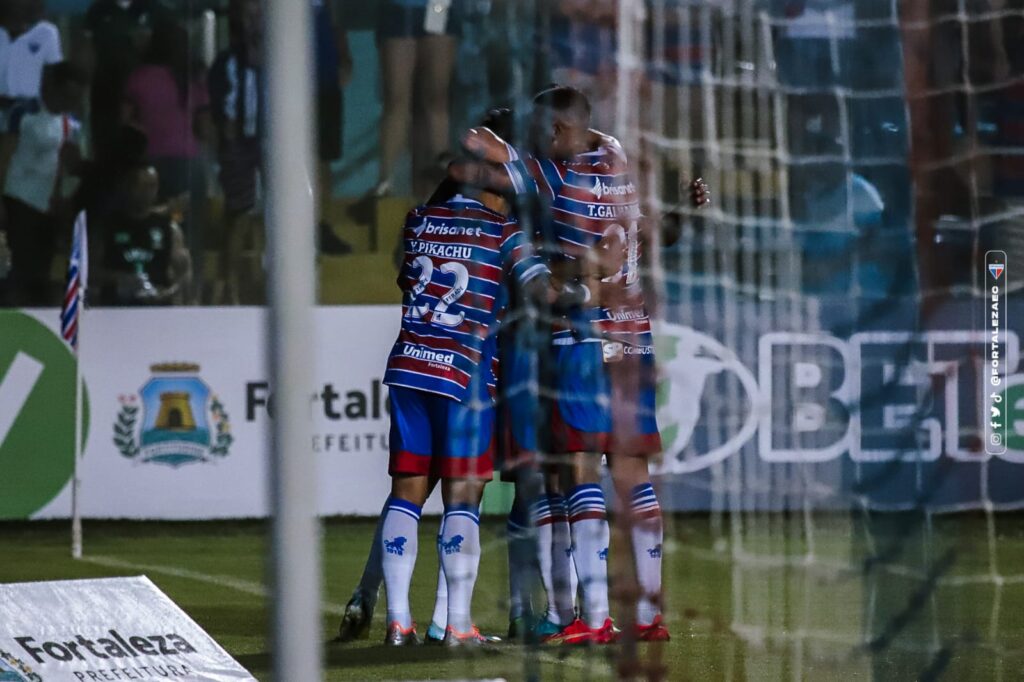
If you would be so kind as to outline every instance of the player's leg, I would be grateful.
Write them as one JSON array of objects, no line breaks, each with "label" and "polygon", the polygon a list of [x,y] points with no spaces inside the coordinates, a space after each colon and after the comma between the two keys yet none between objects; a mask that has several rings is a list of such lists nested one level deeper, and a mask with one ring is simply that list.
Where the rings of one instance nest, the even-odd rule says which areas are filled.
[{"label": "player's leg", "polygon": [[444,453],[441,470],[444,507],[440,548],[448,595],[448,607],[445,643],[451,646],[486,643],[473,623],[471,611],[472,597],[479,569],[481,548],[479,522],[479,507],[484,485],[493,476],[494,410],[483,384],[474,400],[461,403],[445,399],[444,417],[437,420],[444,430],[435,437],[435,449]]},{"label": "player's leg", "polygon": [[445,575],[443,561],[441,560],[444,522],[442,518],[436,538],[436,550],[438,557],[438,563],[437,582],[435,592],[435,602],[430,624],[426,633],[425,640],[427,644],[440,644],[443,640],[447,625],[448,595],[447,581]]},{"label": "player's leg", "polygon": [[345,607],[345,612],[339,627],[338,642],[344,642],[367,637],[383,579],[382,556],[382,528],[390,501],[390,495],[385,502],[379,516],[364,568],[357,586]]},{"label": "player's leg", "polygon": [[[336,641],[345,642],[357,639],[365,639],[368,635],[383,578],[382,557],[382,531],[384,519],[391,499],[389,495],[381,510],[360,580],[345,608],[345,612],[339,627],[339,634]],[[443,595],[436,597],[446,611],[447,595],[443,575],[439,570],[439,592],[443,588]],[[431,477],[428,486],[427,498],[432,493],[439,479]],[[440,632],[443,637],[443,624]]]},{"label": "player's leg", "polygon": [[426,475],[394,474],[390,499],[382,527],[382,565],[387,594],[387,614],[388,630],[385,643],[391,645],[400,645],[417,642],[417,638],[409,601],[409,590],[418,551],[418,527],[422,506],[426,499],[428,480]]},{"label": "player's leg", "polygon": [[611,423],[608,380],[599,343],[579,343],[557,347],[555,352],[558,398],[552,408],[552,452],[568,456],[568,467],[563,468],[563,489],[567,491],[568,519],[572,545],[572,556],[579,581],[582,600],[581,616],[550,640],[567,643],[604,642],[613,641],[615,631],[610,619],[608,603],[607,564],[610,535],[604,494],[600,485],[601,453],[606,449]]},{"label": "player's leg", "polygon": [[547,597],[547,608],[544,618],[536,625],[536,634],[540,637],[548,637],[557,633],[575,620],[576,572],[572,555],[572,541],[568,513],[568,506],[558,470],[549,470],[546,476],[545,488],[541,495],[535,498],[531,507],[533,523],[537,529],[537,553],[541,576]]},{"label": "player's leg", "polygon": [[[543,476],[539,466],[537,429],[540,413],[536,388],[537,366],[536,352],[528,349],[528,342],[510,334],[502,366],[502,380],[505,387],[503,409],[505,432],[501,479],[515,484],[515,496],[508,522],[508,557],[510,592],[509,638],[523,638],[531,631],[540,637],[561,630],[556,614],[552,616],[555,624],[548,624],[546,618],[534,625],[531,599],[539,584],[543,585],[552,605],[555,592],[552,567],[552,544],[553,518],[550,512]],[[553,606],[549,606],[549,612],[555,614]]]},{"label": "player's leg", "polygon": [[581,617],[587,626],[593,630],[609,627],[608,568],[608,557],[610,534],[605,497],[600,484],[601,457],[594,453],[578,453],[571,472],[568,502],[573,556],[582,596]]},{"label": "player's leg", "polygon": [[637,638],[645,640],[667,640],[670,634],[661,619],[663,526],[660,506],[649,473],[648,460],[662,449],[656,419],[655,372],[653,353],[628,354],[621,362],[610,365],[613,412],[613,434],[610,445],[610,463],[613,482],[622,511],[620,523],[631,547],[637,582],[636,629]]},{"label": "player's leg", "polygon": [[479,635],[473,623],[471,611],[472,596],[478,574],[481,550],[479,524],[479,507],[484,481],[471,479],[446,479],[442,485],[445,507],[440,547],[441,551],[441,560],[448,589],[448,603],[446,643],[457,644],[468,642],[479,643]]},{"label": "player's leg", "polygon": [[[435,549],[438,559],[437,581],[435,591],[435,601],[431,621],[425,636],[425,643],[430,644],[439,644],[443,642],[447,621],[447,609],[448,599],[447,584],[441,559],[441,547],[443,528],[443,517],[438,529],[435,544]],[[431,464],[431,492],[441,480],[442,462],[441,458],[434,457]]]},{"label": "player's leg", "polygon": [[506,528],[509,592],[509,624],[508,635],[509,639],[521,639],[526,635],[533,620],[532,594],[535,574],[539,580],[539,574],[537,566],[536,534],[530,520],[528,502],[524,499],[520,486],[516,485],[513,504],[507,519]]},{"label": "player's leg", "polygon": [[399,387],[390,387],[389,402],[391,407],[390,454],[389,472],[392,478],[391,494],[381,529],[382,567],[387,594],[387,630],[385,645],[401,645],[419,642],[407,597],[418,550],[418,525],[422,507],[427,497],[433,448],[432,435],[437,397],[425,392]]}]

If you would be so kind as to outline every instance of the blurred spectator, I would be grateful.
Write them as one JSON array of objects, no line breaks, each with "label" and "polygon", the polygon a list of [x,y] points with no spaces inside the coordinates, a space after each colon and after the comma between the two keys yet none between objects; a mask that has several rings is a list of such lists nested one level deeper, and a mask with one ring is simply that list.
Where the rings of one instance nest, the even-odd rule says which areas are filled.
[{"label": "blurred spectator", "polygon": [[331,163],[341,158],[343,149],[342,131],[343,123],[343,88],[352,77],[352,61],[346,32],[335,20],[328,0],[313,0],[313,13],[316,69],[316,95],[318,130],[318,173],[320,208],[319,245],[321,253],[338,254],[351,251],[351,247],[335,234],[329,222],[329,211],[333,190]]},{"label": "blurred spectator", "polygon": [[123,96],[122,120],[136,124],[148,137],[148,157],[161,179],[158,200],[161,204],[173,199],[181,200],[187,207],[183,225],[189,250],[196,255],[202,254],[204,233],[201,222],[206,210],[206,173],[199,140],[212,137],[208,96],[203,69],[190,53],[187,31],[177,23],[156,26],[147,54],[142,64],[132,71],[125,84]]},{"label": "blurred spectator", "polygon": [[[384,107],[381,128],[381,158],[379,180],[373,192],[377,197],[391,193],[395,164],[408,144],[411,122],[417,126],[416,134],[412,136],[413,190],[418,200],[425,199],[445,174],[438,161],[449,148],[449,105],[450,89],[460,24],[459,15],[462,0],[385,0],[381,7],[377,31],[384,93]],[[413,122],[412,111],[422,118],[422,130],[419,120]]]},{"label": "blurred spectator", "polygon": [[609,0],[560,0],[553,4],[550,33],[550,66],[551,80],[559,84],[571,86],[585,93],[593,106],[593,125],[604,130],[612,130],[614,121],[617,69],[616,55],[617,47],[616,25],[617,17],[616,3]]},{"label": "blurred spectator", "polygon": [[[225,229],[222,264],[224,280],[228,288],[227,302],[240,302],[242,293],[238,261],[242,244],[260,240],[260,235],[251,233],[259,230],[259,223],[253,214],[260,199],[262,111],[263,84],[263,27],[260,0],[231,0],[229,7],[229,47],[218,55],[211,68],[209,80],[211,112],[216,132],[217,153],[220,166],[220,182],[224,195]],[[215,298],[221,298],[221,294],[214,293]]]},{"label": "blurred spectator", "polygon": [[98,288],[97,303],[111,306],[172,305],[186,303],[192,273],[191,258],[180,227],[175,223],[166,207],[158,207],[156,201],[159,194],[159,175],[152,166],[141,165],[122,174],[117,187],[117,209],[99,220],[91,220],[93,268],[91,282]]},{"label": "blurred spectator", "polygon": [[94,77],[90,101],[90,123],[94,155],[101,159],[109,154],[116,154],[115,141],[120,121],[119,114],[124,84],[128,76],[141,62],[144,55],[148,52],[154,26],[162,26],[173,20],[169,10],[157,0],[94,0],[85,17],[86,32],[92,47]]},{"label": "blurred spectator", "polygon": [[86,160],[75,200],[75,211],[86,210],[91,221],[99,219],[115,209],[118,198],[115,188],[124,171],[146,163],[148,141],[146,135],[138,127],[130,125],[122,125],[116,133],[114,149],[115,153],[109,154],[102,164],[94,160]]},{"label": "blurred spectator", "polygon": [[0,109],[5,111],[18,99],[35,99],[39,97],[42,74],[45,65],[63,61],[60,35],[55,25],[43,19],[43,0],[8,0],[2,9],[0,32]]},{"label": "blurred spectator", "polygon": [[225,197],[225,209],[229,218],[254,207],[258,197],[258,179],[261,161],[260,144],[262,109],[261,104],[263,84],[262,63],[263,38],[262,33],[262,14],[258,0],[232,0],[229,9],[230,42],[228,48],[216,57],[210,73],[210,100],[220,164],[220,179]]},{"label": "blurred spectator", "polygon": [[71,114],[80,104],[88,82],[86,73],[67,62],[61,62],[44,68],[40,98],[19,102],[9,112],[0,163],[4,192],[3,208],[0,212],[0,228],[5,228],[12,255],[12,268],[8,282],[10,290],[9,302],[14,305],[35,306],[56,304],[57,300],[51,287],[50,272],[62,216],[67,209],[62,192],[64,178],[79,173],[81,160],[79,150],[80,126]]}]

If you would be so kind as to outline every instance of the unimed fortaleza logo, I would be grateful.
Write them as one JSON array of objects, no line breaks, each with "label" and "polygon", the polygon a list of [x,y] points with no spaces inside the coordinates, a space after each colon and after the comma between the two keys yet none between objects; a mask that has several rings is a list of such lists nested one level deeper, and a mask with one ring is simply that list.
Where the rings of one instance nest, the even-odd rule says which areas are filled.
[{"label": "unimed fortaleza logo", "polygon": [[113,428],[113,441],[122,456],[139,462],[163,464],[176,467],[191,463],[216,461],[228,455],[232,440],[229,418],[224,405],[199,376],[200,366],[192,363],[159,363],[149,367],[153,375],[137,393],[120,396],[121,408]]},{"label": "unimed fortaleza logo", "polygon": [[[56,333],[28,314],[12,310],[0,310],[0,447],[0,519],[25,518],[38,511],[53,499],[70,480],[74,464],[75,360],[69,349]],[[88,407],[87,394],[83,387],[84,425],[88,426]],[[83,443],[87,437],[86,427],[83,431]]]}]

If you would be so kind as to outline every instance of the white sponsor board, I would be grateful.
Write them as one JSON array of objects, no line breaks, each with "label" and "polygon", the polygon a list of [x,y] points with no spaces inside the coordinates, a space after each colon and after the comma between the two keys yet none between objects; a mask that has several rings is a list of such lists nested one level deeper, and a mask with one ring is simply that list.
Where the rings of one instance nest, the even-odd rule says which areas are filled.
[{"label": "white sponsor board", "polygon": [[[274,398],[266,365],[266,310],[258,308],[183,308],[175,309],[94,309],[86,312],[81,339],[83,373],[89,397],[89,434],[82,462],[81,508],[85,517],[177,519],[258,517],[268,515],[268,451]],[[320,485],[318,506],[322,514],[376,514],[389,492],[387,390],[381,383],[387,357],[398,331],[401,310],[393,305],[317,309],[315,384],[310,387],[310,446],[315,454]],[[70,486],[33,514],[34,518],[67,517],[70,509]],[[31,316],[51,329],[58,327],[56,311],[32,310]],[[439,512],[440,501],[432,498],[426,511]]]},{"label": "white sponsor board", "polygon": [[[976,352],[988,337],[983,331],[869,332],[843,340],[826,334],[771,332],[761,334],[745,359],[714,338],[688,327],[660,322],[656,331],[662,385],[657,415],[666,451],[660,471],[671,474],[697,473],[750,447],[764,462],[825,462],[847,457],[856,462],[948,458],[960,462],[985,462],[991,457],[974,446],[986,387],[984,359]],[[258,308],[168,308],[162,309],[99,309],[86,312],[81,337],[84,376],[89,400],[88,437],[81,468],[83,515],[88,518],[198,519],[260,517],[268,515],[268,447],[274,400],[265,365],[266,310]],[[387,390],[380,381],[401,320],[397,306],[318,307],[309,435],[319,480],[320,513],[376,515],[389,491]],[[0,518],[56,518],[70,513],[71,418],[66,405],[73,395],[73,365],[56,335],[57,311],[35,309],[19,320],[0,318],[0,457],[0,480]],[[1003,383],[1009,427],[1003,462],[1024,463],[1024,374],[1019,373],[1019,338],[1012,330],[1005,337],[1007,375]],[[440,501],[435,494],[425,511],[440,512]],[[940,391],[922,405],[921,395]]]},{"label": "white sponsor board", "polygon": [[4,682],[82,682],[100,680],[180,680],[211,682],[255,680],[251,675],[146,577],[134,577],[0,585],[0,679]]}]

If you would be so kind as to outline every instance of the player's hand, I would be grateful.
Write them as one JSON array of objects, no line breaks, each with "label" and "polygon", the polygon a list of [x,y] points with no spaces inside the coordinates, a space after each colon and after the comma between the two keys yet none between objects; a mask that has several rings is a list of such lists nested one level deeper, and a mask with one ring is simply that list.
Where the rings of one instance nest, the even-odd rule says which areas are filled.
[{"label": "player's hand", "polygon": [[627,259],[627,241],[625,231],[621,226],[615,225],[606,231],[603,237],[595,246],[592,253],[596,259],[599,278],[602,279],[614,276],[622,271]]},{"label": "player's hand", "polygon": [[711,202],[711,194],[708,184],[701,178],[699,177],[688,184],[691,205],[696,208],[703,208],[709,206]]},{"label": "player's hand", "polygon": [[476,158],[495,163],[503,163],[513,160],[512,148],[502,139],[487,127],[475,127],[467,131],[462,137],[461,142],[463,149]]}]

